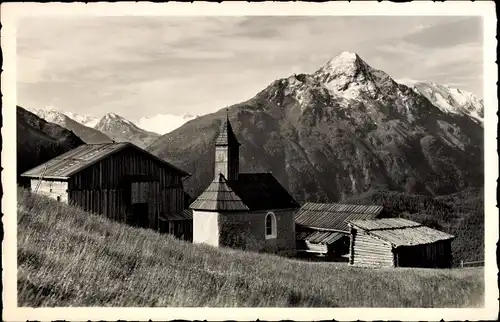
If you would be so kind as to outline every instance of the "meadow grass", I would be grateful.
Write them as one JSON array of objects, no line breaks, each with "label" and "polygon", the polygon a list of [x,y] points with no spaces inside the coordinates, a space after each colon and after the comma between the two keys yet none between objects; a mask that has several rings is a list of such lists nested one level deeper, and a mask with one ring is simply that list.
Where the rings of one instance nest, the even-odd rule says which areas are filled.
[{"label": "meadow grass", "polygon": [[350,267],[346,264],[324,263],[313,263],[269,255],[191,244],[148,230],[129,227],[43,197],[35,196],[19,188],[18,199],[18,307],[85,306],[104,306],[147,307],[170,306],[193,307],[413,307],[482,307],[484,299],[483,268],[435,270],[427,269],[367,269]]}]

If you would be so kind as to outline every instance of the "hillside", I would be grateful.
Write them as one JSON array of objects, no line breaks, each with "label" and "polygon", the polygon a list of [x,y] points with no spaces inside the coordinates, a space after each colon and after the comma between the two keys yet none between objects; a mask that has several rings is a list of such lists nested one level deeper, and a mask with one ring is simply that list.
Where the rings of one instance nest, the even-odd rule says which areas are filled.
[{"label": "hillside", "polygon": [[49,123],[21,107],[17,105],[17,173],[18,175],[36,166],[78,146],[84,143],[80,138],[70,131],[56,124]]},{"label": "hillside", "polygon": [[152,142],[159,137],[159,134],[147,131],[139,127],[130,121],[114,113],[107,113],[95,126],[96,129],[104,133],[117,142],[130,142],[142,148],[146,148]]},{"label": "hillside", "polygon": [[484,261],[484,190],[480,189],[470,189],[454,194],[435,198],[421,195],[411,195],[407,193],[388,191],[369,191],[361,195],[349,198],[342,202],[357,204],[374,204],[383,205],[389,212],[407,219],[419,222],[430,227],[455,235],[455,239],[452,244],[453,259],[456,267],[462,259],[466,262],[473,261]]},{"label": "hillside", "polygon": [[20,188],[18,195],[18,306],[103,306],[148,307],[152,306],[277,307],[297,306],[320,307],[462,307],[483,306],[483,270],[479,268],[442,270],[410,269],[381,269],[377,270],[356,268],[341,264],[303,262],[269,255],[225,249],[217,249],[203,245],[192,245],[152,231],[129,227],[39,196],[34,196]]},{"label": "hillside", "polygon": [[[84,124],[84,123],[91,124],[95,122],[93,119],[72,113],[53,110],[36,109],[38,110],[30,110],[30,111],[46,121],[59,125],[71,131],[86,143],[90,144],[107,143],[111,143],[112,141],[108,136],[98,130]],[[71,116],[75,118],[74,120]]]},{"label": "hillside", "polygon": [[[298,201],[336,201],[374,189],[383,189],[434,196],[454,193],[470,187],[483,186],[483,126],[468,115],[448,112],[434,105],[425,96],[406,86],[395,82],[389,75],[370,66],[357,55],[345,52],[335,57],[312,74],[293,75],[273,82],[250,100],[229,107],[229,118],[241,145],[241,172],[272,172]],[[179,128],[158,138],[148,149],[159,156],[172,161],[178,166],[193,174],[186,182],[187,191],[195,198],[213,179],[214,141],[218,134],[221,121],[226,115],[226,109],[220,111],[191,120]]]}]

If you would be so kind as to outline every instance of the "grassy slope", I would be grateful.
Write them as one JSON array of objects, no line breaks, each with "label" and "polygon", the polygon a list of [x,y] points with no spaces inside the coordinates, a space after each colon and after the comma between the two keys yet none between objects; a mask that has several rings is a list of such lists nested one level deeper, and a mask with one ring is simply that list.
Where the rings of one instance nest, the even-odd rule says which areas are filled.
[{"label": "grassy slope", "polygon": [[269,255],[214,248],[203,245],[191,245],[154,232],[125,226],[42,197],[31,196],[27,191],[19,190],[18,202],[18,306],[253,306],[394,307],[440,307],[483,306],[483,270],[479,268],[443,270],[405,269],[382,269],[378,270],[355,268],[340,264],[301,262]]},{"label": "grassy slope", "polygon": [[452,234],[456,237],[452,244],[452,248],[455,266],[459,264],[462,259],[466,262],[484,260],[484,190],[474,188],[450,195],[433,198],[433,197],[390,191],[372,191],[343,201],[347,203],[370,204],[377,204],[384,205],[389,212],[397,215]]}]

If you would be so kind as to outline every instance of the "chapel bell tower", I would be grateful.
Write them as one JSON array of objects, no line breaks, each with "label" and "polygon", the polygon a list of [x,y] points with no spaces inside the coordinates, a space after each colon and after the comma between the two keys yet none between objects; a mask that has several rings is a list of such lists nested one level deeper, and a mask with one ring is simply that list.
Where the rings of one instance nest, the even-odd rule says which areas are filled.
[{"label": "chapel bell tower", "polygon": [[221,126],[219,135],[216,140],[215,145],[215,168],[214,179],[218,180],[220,173],[229,181],[238,180],[239,166],[239,149],[240,145],[232,129],[228,115],[226,115],[226,120],[224,120]]}]

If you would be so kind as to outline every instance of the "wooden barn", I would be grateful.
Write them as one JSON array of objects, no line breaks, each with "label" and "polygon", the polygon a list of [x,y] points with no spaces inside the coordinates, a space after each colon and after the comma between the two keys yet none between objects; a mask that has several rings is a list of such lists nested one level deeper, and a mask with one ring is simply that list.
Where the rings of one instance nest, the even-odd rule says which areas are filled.
[{"label": "wooden barn", "polygon": [[306,257],[308,254],[321,256],[331,260],[347,260],[346,256],[349,252],[349,248],[350,238],[349,233],[348,220],[363,219],[372,219],[384,215],[384,207],[375,205],[360,205],[325,203],[305,203],[298,211],[295,216],[297,247],[297,251]]},{"label": "wooden barn", "polygon": [[450,268],[452,263],[451,243],[455,236],[427,227],[415,222],[400,218],[387,218],[373,220],[353,220],[349,222],[350,230],[350,248],[349,263],[356,266],[379,267],[413,267],[436,268]]},{"label": "wooden barn", "polygon": [[187,240],[192,239],[192,212],[187,209],[188,203],[183,187],[183,179],[190,174],[130,143],[107,143],[105,144],[85,144],[50,160],[22,174],[31,181],[30,187],[33,192],[48,196],[61,202],[70,203],[90,212],[102,214],[111,219],[128,224],[172,234]]}]

